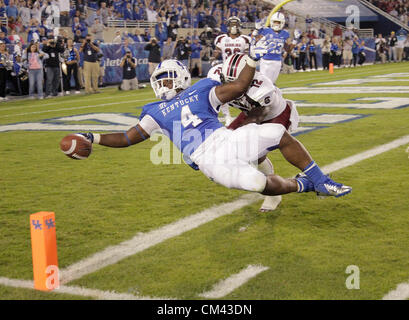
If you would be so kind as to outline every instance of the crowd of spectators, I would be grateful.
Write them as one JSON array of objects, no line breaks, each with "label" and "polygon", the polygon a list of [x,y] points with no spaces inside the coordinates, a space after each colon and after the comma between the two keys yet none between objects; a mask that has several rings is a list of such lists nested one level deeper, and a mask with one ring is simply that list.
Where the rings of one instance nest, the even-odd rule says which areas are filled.
[{"label": "crowd of spectators", "polygon": [[[71,88],[78,94],[82,88],[89,94],[98,92],[98,86],[102,85],[104,73],[104,61],[99,47],[103,42],[108,20],[112,18],[125,19],[131,10],[145,13],[136,18],[151,19],[156,22],[152,28],[136,28],[132,31],[126,28],[118,28],[113,38],[107,42],[121,45],[122,55],[120,67],[123,68],[123,82],[120,87],[123,91],[140,86],[135,76],[136,61],[128,45],[141,42],[148,53],[149,75],[163,59],[176,58],[187,66],[194,76],[205,77],[213,56],[214,41],[217,36],[225,32],[223,25],[227,17],[234,14],[241,16],[242,10],[246,11],[245,18],[241,17],[242,21],[256,21],[255,27],[262,26],[270,8],[261,7],[256,1],[232,0],[170,0],[165,2],[161,0],[154,0],[148,3],[143,0],[126,1],[118,0],[106,0],[93,3],[95,10],[86,10],[90,3],[85,0],[68,1],[64,0],[41,1],[23,0],[0,0],[0,15],[7,14],[8,24],[1,26],[0,35],[1,53],[4,57],[8,54],[7,49],[3,44],[12,45],[8,68],[0,63],[1,78],[10,80],[17,95],[28,94],[33,98],[36,90],[39,98],[71,93]],[[333,29],[316,23],[309,16],[302,18],[285,11],[287,28],[291,38],[285,43],[283,58],[283,72],[305,71],[318,69],[317,50],[322,50],[322,67],[327,70],[331,63],[336,67],[352,67],[365,63],[365,42],[359,39],[354,29],[343,30],[338,26]],[[409,36],[401,31],[385,36],[379,35],[376,40],[376,62],[380,62],[409,60]],[[194,28],[179,33],[185,19],[201,29]],[[67,35],[67,29],[54,29],[55,25],[67,24],[73,33]],[[64,2],[69,11],[53,10]],[[9,24],[11,20],[24,22],[19,28],[17,23]],[[4,86],[0,86],[0,97],[4,97]],[[22,29],[28,33],[26,37],[21,36]],[[249,36],[253,30],[247,30]]]},{"label": "crowd of spectators", "polygon": [[367,0],[377,7],[398,19],[404,24],[408,26],[409,26],[409,0]]}]

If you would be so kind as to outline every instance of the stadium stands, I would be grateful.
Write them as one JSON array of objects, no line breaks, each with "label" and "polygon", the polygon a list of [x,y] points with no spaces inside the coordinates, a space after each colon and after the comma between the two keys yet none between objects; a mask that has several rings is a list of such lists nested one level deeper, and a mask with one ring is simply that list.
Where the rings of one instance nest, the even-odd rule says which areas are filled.
[{"label": "stadium stands", "polygon": [[[8,48],[17,69],[24,70],[24,61],[17,62],[16,55],[24,53],[30,43],[40,42],[40,48],[46,43],[46,39],[52,37],[66,40],[72,37],[78,49],[87,33],[103,42],[102,51],[105,56],[101,60],[101,68],[117,68],[117,50],[108,50],[110,42],[120,46],[131,46],[141,66],[136,69],[141,81],[147,80],[149,76],[146,71],[139,71],[147,61],[142,49],[151,38],[156,37],[162,46],[168,37],[172,38],[173,47],[181,37],[191,42],[196,37],[200,39],[203,47],[203,58],[204,71],[211,66],[209,59],[214,48],[213,40],[216,36],[227,31],[225,23],[228,17],[235,15],[242,19],[242,33],[250,35],[255,28],[263,25],[269,13],[278,0],[269,1],[243,0],[133,0],[110,0],[102,1],[80,0],[73,1],[65,0],[54,1],[8,0],[0,0],[0,19],[3,41],[9,43]],[[339,22],[345,19],[345,7],[350,4],[360,5],[361,19],[374,20],[377,15],[357,0],[347,0],[335,5],[332,1],[309,0],[291,2],[282,11],[286,16],[286,27],[292,37],[293,47],[288,53],[292,56],[290,68],[285,70],[298,71],[296,48],[304,37],[309,41],[313,39],[317,48],[318,66],[322,67],[321,49],[326,39],[330,43],[336,42],[341,51],[331,53],[341,56],[345,38],[351,39],[355,36],[365,40],[366,62],[385,61],[378,52],[372,29],[364,29],[348,28]],[[375,1],[370,1],[390,13],[400,18],[407,17],[409,1]],[[388,32],[385,43],[386,60],[396,60],[395,51],[390,49],[392,36]],[[103,72],[104,82],[110,84],[120,81],[117,72]],[[402,35],[398,34],[400,44],[403,49],[402,59],[408,59],[407,40],[402,43]],[[94,27],[96,19],[103,23]],[[304,12],[315,12],[311,16]],[[333,40],[334,35],[340,39]]]}]

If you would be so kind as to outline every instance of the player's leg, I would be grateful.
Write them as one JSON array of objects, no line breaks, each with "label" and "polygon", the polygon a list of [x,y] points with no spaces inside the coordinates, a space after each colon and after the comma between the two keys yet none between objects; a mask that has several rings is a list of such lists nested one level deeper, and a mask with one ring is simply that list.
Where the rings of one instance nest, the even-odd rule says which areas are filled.
[{"label": "player's leg", "polygon": [[281,67],[281,61],[269,60],[261,59],[260,62],[260,72],[266,76],[268,78],[274,83],[275,83],[280,73]]},{"label": "player's leg", "polygon": [[266,195],[274,195],[283,194],[291,192],[303,192],[316,191],[324,195],[329,195],[339,197],[351,192],[352,188],[332,181],[328,176],[324,175],[320,168],[313,160],[306,148],[296,139],[289,134],[283,125],[272,123],[266,123],[261,125],[251,124],[242,127],[232,132],[233,142],[236,140],[237,149],[237,157],[245,161],[254,162],[272,150],[279,149],[286,160],[294,166],[303,171],[308,179],[300,179],[296,180],[279,178],[275,175],[271,175],[267,176],[266,188],[262,193]]},{"label": "player's leg", "polygon": [[[352,191],[351,187],[335,182],[322,172],[318,165],[315,162],[305,147],[296,139],[287,132],[285,132],[280,141],[279,148],[285,159],[294,166],[300,169],[307,178],[313,183],[314,189],[316,192],[322,195],[333,196],[338,197],[346,195]],[[299,190],[310,186],[306,185],[299,185]],[[298,182],[303,184],[303,181]]]},{"label": "player's leg", "polygon": [[[262,212],[266,212],[275,210],[281,202],[282,200],[281,194],[277,196],[266,196],[259,210]],[[264,157],[260,159],[259,158],[258,170],[264,174],[265,176],[269,176],[274,174],[274,167],[272,163],[269,158],[265,157]]]}]

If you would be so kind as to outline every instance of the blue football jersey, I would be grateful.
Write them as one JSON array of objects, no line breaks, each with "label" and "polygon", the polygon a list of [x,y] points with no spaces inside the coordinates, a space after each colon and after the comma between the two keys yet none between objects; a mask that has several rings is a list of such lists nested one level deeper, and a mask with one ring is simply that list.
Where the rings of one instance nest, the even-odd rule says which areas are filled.
[{"label": "blue football jersey", "polygon": [[195,151],[200,144],[216,130],[223,126],[218,119],[218,114],[211,105],[209,99],[209,94],[211,89],[221,83],[207,78],[199,81],[197,83],[181,92],[170,100],[156,102],[145,105],[141,114],[140,121],[146,115],[150,116],[155,120],[162,130],[184,155],[188,157]]},{"label": "blue football jersey", "polygon": [[285,30],[281,30],[280,32],[276,32],[270,28],[262,28],[259,32],[259,34],[265,36],[267,41],[271,46],[271,48],[267,54],[263,56],[263,59],[268,60],[276,60],[281,61],[282,57],[283,48],[286,41],[289,37],[289,33]]}]

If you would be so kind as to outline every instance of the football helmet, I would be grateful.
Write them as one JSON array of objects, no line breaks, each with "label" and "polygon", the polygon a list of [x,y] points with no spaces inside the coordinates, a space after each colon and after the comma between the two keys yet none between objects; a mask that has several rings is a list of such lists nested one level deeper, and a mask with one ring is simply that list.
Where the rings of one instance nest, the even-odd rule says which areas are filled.
[{"label": "football helmet", "polygon": [[240,33],[241,21],[237,16],[233,16],[229,18],[228,17],[226,24],[228,30],[228,34],[229,33],[234,35]]},{"label": "football helmet", "polygon": [[[275,12],[270,19],[270,26],[273,30],[277,32],[283,29],[285,25],[285,15],[279,12]],[[278,22],[279,24],[275,23]]]},{"label": "football helmet", "polygon": [[246,64],[247,59],[246,54],[240,53],[235,53],[237,54],[230,55],[223,64],[222,69],[221,76],[220,74],[221,82],[223,83],[227,82],[231,82],[237,79],[244,68]]},{"label": "football helmet", "polygon": [[[162,62],[157,66],[152,74],[150,79],[151,85],[154,91],[157,98],[164,100],[168,100],[173,98],[177,93],[179,88],[183,90],[187,88],[191,85],[191,76],[189,72],[185,66],[180,62],[176,60],[170,59]],[[164,84],[165,80],[172,81],[172,86],[171,88]]]}]

